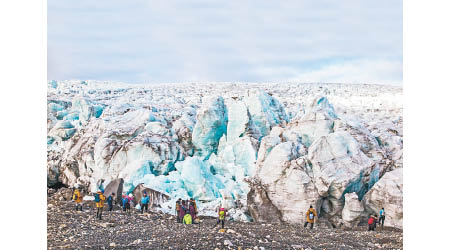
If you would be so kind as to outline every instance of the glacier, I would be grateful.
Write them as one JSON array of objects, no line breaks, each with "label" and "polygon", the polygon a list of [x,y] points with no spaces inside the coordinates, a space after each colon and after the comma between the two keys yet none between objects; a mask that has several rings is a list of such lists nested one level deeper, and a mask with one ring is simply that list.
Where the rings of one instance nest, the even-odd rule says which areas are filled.
[{"label": "glacier", "polygon": [[[124,179],[124,190],[129,192],[140,185],[171,197],[158,208],[167,213],[174,213],[174,201],[179,198],[186,199],[192,197],[197,200],[200,214],[213,215],[217,205],[228,207],[232,219],[246,221],[254,220],[298,223],[304,210],[312,204],[316,206],[321,217],[336,225],[349,226],[366,213],[375,211],[373,204],[380,203],[373,190],[386,174],[403,167],[403,144],[402,87],[376,85],[273,83],[201,83],[133,84],[113,82],[69,80],[65,81],[48,81],[47,102],[47,182],[49,186],[61,183],[70,187],[81,186],[92,192],[98,191],[99,183],[107,184],[119,178]],[[393,226],[401,227],[402,214],[395,214]],[[364,204],[372,205],[362,210]],[[260,214],[269,214],[264,219]],[[403,211],[393,205],[396,211]]]}]

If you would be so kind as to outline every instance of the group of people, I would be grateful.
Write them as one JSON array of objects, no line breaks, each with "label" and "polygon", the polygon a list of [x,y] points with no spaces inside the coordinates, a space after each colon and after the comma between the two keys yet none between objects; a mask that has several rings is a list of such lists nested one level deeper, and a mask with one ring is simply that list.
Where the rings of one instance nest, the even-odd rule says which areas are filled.
[{"label": "group of people", "polygon": [[130,213],[131,213],[131,207],[133,207],[134,203],[134,198],[132,193],[128,194],[128,195],[124,192],[122,195],[121,203],[123,212]]},{"label": "group of people", "polygon": [[[108,211],[112,211],[113,209],[114,204],[115,200],[115,193],[111,193],[107,198],[104,194],[104,190],[98,190],[94,195],[94,200],[96,208],[96,218],[100,220],[102,220],[102,215],[105,204],[105,200],[108,205]],[[82,211],[83,202],[83,196],[81,192],[78,188],[76,188],[73,193],[72,199],[74,200],[75,204],[75,210],[78,211],[78,210]],[[122,197],[122,201],[123,211],[129,211],[130,209],[130,205],[133,201],[133,196],[132,194],[128,195],[127,196],[125,192]]]},{"label": "group of people", "polygon": [[[176,202],[176,219],[178,223],[189,224],[194,224],[198,223],[197,216],[198,211],[196,202],[192,197],[188,200],[182,200],[180,197]],[[103,190],[99,190],[94,196],[94,198],[97,210],[96,217],[100,220],[102,220],[102,215],[105,199],[108,204],[108,211],[112,211],[113,207],[113,201],[115,201],[115,193],[113,193],[106,198]],[[379,212],[379,219],[377,215],[369,215],[368,222],[368,231],[375,231],[376,225],[378,224],[384,227],[385,215],[384,206]],[[131,213],[131,207],[134,207],[134,199],[133,194],[127,194],[124,192],[122,196],[122,208],[124,212]],[[306,220],[304,225],[305,229],[310,223],[310,229],[312,229],[316,220],[317,214],[312,205],[306,212]],[[82,211],[82,203],[83,197],[79,189],[76,187],[72,198],[75,202],[75,209]],[[139,212],[148,212],[148,207],[150,202],[150,198],[144,190],[140,203],[141,208]],[[226,209],[222,207],[218,207],[218,219],[214,227],[221,223],[222,228],[224,228],[226,213]]]},{"label": "group of people", "polygon": [[[384,206],[379,212],[379,219],[377,215],[369,215],[368,223],[369,229],[368,227],[368,231],[375,231],[376,225],[378,224],[384,227],[385,215],[385,211]],[[315,210],[312,205],[311,205],[309,209],[307,210],[306,215],[306,223],[305,221],[304,227],[306,228],[309,223],[310,225],[310,229],[313,229],[313,227],[317,214]]]},{"label": "group of people", "polygon": [[192,197],[188,200],[182,200],[180,197],[176,202],[176,207],[175,205],[177,222],[179,223],[188,224],[197,223],[197,206],[195,201]]},{"label": "group of people", "polygon": [[[109,207],[109,211],[113,210],[112,209],[112,202],[114,199],[114,193],[107,198],[104,195],[104,190],[100,190],[94,194],[94,199],[96,206],[97,210],[96,212],[96,216],[100,221],[102,218],[102,214],[105,200],[107,200],[108,205]],[[73,199],[75,203],[75,208],[77,212],[79,210],[82,211],[82,206],[83,196],[79,189],[77,188],[76,188],[73,193],[72,198]]]},{"label": "group of people", "polygon": [[[197,215],[198,212],[196,202],[192,197],[188,200],[182,200],[180,197],[176,202],[176,218],[178,223],[189,224],[198,224]],[[223,207],[218,207],[217,210],[218,214],[218,218],[217,222],[214,226],[214,227],[218,225],[219,224],[221,224],[222,228],[223,229],[224,229],[226,214],[226,209]]]},{"label": "group of people", "polygon": [[376,227],[377,224],[382,225],[380,226],[384,227],[385,216],[385,212],[384,207],[379,211],[379,219],[377,215],[369,215],[368,224],[368,231],[375,231]]}]

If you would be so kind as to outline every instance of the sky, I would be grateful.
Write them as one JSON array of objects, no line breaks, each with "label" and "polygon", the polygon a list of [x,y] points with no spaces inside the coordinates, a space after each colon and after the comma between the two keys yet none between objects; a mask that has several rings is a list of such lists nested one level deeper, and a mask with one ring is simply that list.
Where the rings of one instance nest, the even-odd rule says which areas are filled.
[{"label": "sky", "polygon": [[364,83],[402,85],[402,42],[402,0],[355,1],[324,1],[320,0],[302,1],[244,1],[216,1],[196,0],[192,1],[96,0],[48,0],[47,58],[47,76],[49,80],[65,80],[69,79],[117,81],[132,83],[201,82],[305,82]]}]

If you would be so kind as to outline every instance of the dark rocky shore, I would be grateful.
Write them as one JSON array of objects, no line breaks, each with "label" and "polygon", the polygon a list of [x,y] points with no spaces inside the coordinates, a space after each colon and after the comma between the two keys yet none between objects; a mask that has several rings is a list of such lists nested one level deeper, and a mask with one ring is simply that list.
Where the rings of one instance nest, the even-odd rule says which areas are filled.
[{"label": "dark rocky shore", "polygon": [[117,206],[113,212],[104,211],[102,221],[95,219],[95,210],[90,207],[90,202],[85,204],[82,212],[75,211],[74,203],[68,200],[68,192],[64,193],[61,189],[57,192],[49,189],[47,201],[47,233],[48,249],[58,249],[62,248],[75,249],[229,249],[369,249],[402,249],[403,234],[401,230],[386,227],[382,229],[378,227],[376,232],[366,232],[367,228],[362,226],[352,230],[336,229],[330,229],[320,224],[312,230],[306,229],[301,225],[281,225],[257,223],[249,223],[226,221],[226,233],[219,232],[219,225],[213,229],[216,220],[212,218],[201,218],[201,224],[186,225],[178,224],[173,216],[156,212],[149,212],[142,215],[135,210],[129,215],[122,212]]}]

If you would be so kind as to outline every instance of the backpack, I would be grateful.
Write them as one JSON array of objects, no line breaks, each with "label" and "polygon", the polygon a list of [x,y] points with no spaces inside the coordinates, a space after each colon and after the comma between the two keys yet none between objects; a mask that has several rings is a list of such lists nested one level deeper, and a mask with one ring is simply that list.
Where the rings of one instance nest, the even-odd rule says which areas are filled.
[{"label": "backpack", "polygon": [[78,200],[78,194],[74,194],[74,200]]},{"label": "backpack", "polygon": [[183,221],[184,224],[192,224],[192,218],[190,214],[189,213],[185,215]]},{"label": "backpack", "polygon": [[372,216],[370,219],[369,217],[368,224],[370,225],[374,223],[374,219]]},{"label": "backpack", "polygon": [[97,192],[94,196],[95,200],[95,202],[100,202],[100,196]]},{"label": "backpack", "polygon": [[312,220],[314,219],[314,214],[310,209],[309,214],[309,219]]},{"label": "backpack", "polygon": [[224,220],[225,216],[225,210],[224,212],[223,210],[219,212],[219,218],[220,220]]}]

